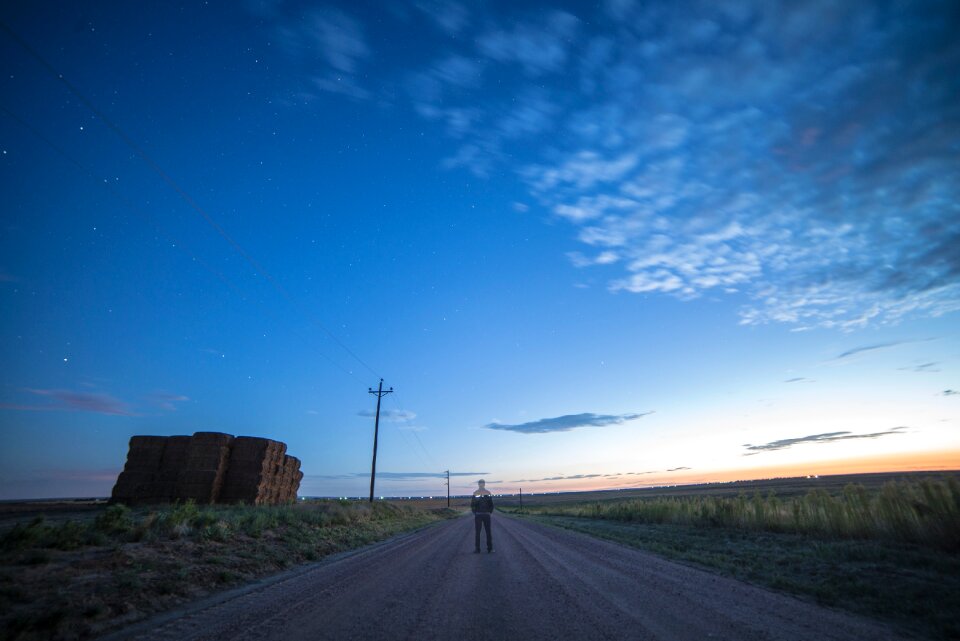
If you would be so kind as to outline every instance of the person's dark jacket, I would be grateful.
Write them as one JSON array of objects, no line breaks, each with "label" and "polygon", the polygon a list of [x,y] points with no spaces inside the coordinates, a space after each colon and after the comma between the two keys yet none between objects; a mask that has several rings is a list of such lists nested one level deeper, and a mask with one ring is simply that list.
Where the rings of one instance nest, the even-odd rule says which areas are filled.
[{"label": "person's dark jacket", "polygon": [[494,510],[492,496],[488,494],[479,496],[473,495],[471,502],[471,511],[475,514],[491,514]]}]

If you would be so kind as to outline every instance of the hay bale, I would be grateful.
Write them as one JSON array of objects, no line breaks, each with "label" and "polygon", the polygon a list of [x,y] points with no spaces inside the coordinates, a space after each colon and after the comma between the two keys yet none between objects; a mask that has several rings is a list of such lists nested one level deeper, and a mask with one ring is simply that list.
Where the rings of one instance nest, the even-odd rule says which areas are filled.
[{"label": "hay bale", "polygon": [[135,436],[131,438],[126,464],[114,487],[111,500],[134,504],[150,503],[192,499],[200,503],[243,501],[252,504],[284,503],[295,499],[302,475],[299,459],[286,455],[286,443],[255,437],[237,437],[217,432],[198,432],[192,436],[157,437],[153,436]]},{"label": "hay bale", "polygon": [[125,466],[125,470],[155,470],[159,469],[165,447],[166,438],[154,436],[133,436],[130,440],[127,458]]}]

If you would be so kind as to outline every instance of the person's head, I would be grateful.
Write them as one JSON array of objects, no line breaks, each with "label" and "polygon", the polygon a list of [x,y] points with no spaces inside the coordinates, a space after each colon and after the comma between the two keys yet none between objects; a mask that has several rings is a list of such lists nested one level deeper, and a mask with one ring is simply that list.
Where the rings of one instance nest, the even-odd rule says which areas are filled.
[{"label": "person's head", "polygon": [[478,485],[480,489],[484,489],[485,487],[485,481],[482,479],[478,481]]}]

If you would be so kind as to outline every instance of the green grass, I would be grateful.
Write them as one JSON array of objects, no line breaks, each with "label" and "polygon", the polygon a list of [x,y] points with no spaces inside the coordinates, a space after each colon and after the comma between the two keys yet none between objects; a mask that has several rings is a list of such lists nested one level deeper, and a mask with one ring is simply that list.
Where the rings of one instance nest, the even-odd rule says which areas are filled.
[{"label": "green grass", "polygon": [[960,483],[952,477],[893,482],[868,490],[853,483],[832,494],[820,488],[781,499],[774,494],[746,496],[666,496],[621,500],[556,503],[526,506],[524,517],[631,545],[673,559],[694,564],[733,577],[777,589],[894,624],[905,633],[936,639],[960,639]]},{"label": "green grass", "polygon": [[870,491],[858,484],[848,484],[839,495],[815,488],[806,494],[781,499],[775,493],[747,495],[742,493],[736,497],[708,496],[660,497],[531,506],[528,511],[535,514],[654,524],[670,524],[807,534],[829,538],[883,540],[918,544],[950,551],[960,551],[960,483],[955,476],[915,481],[887,482],[877,490]]},{"label": "green grass", "polygon": [[107,506],[91,518],[61,522],[47,521],[41,515],[0,532],[0,639],[73,639],[97,635],[114,626],[118,620],[128,623],[202,595],[259,578],[295,565],[377,541],[448,517],[454,513],[386,503],[364,503],[333,501],[311,501],[285,506],[199,506],[191,502],[161,507],[130,509],[122,505]]},{"label": "green grass", "polygon": [[762,585],[893,624],[905,633],[933,639],[960,639],[960,556],[924,546],[886,541],[872,541],[814,538],[804,534],[765,532],[756,530],[667,524],[650,524],[558,516],[526,515],[528,519],[581,532],[632,546],[742,580]]}]

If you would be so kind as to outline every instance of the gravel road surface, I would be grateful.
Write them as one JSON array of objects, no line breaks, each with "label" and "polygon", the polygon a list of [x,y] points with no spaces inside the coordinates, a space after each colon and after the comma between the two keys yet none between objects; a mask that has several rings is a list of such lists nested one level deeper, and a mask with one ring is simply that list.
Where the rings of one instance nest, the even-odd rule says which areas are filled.
[{"label": "gravel road surface", "polygon": [[610,639],[683,641],[708,639],[751,640],[880,640],[901,638],[885,626],[733,580],[667,561],[647,553],[575,533],[496,514],[493,518],[495,553],[473,554],[473,518],[461,518],[309,568],[206,607],[163,616],[114,636],[118,638],[180,641],[235,639],[266,640],[443,640],[540,641]]}]

